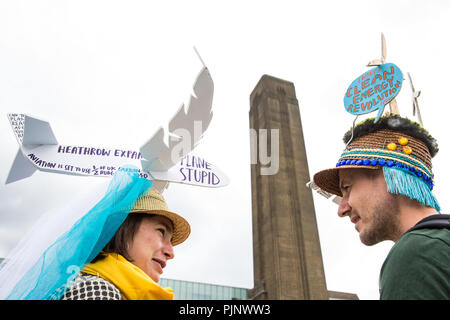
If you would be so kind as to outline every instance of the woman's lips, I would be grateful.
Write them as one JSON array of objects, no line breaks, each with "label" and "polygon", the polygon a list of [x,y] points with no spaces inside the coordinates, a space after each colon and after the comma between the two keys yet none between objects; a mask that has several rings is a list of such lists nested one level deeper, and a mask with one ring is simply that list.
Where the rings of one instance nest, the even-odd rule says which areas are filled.
[{"label": "woman's lips", "polygon": [[163,271],[163,267],[164,269],[166,265],[166,262],[163,260],[156,258],[154,258],[152,259],[154,263],[158,266],[160,273],[164,272]]}]

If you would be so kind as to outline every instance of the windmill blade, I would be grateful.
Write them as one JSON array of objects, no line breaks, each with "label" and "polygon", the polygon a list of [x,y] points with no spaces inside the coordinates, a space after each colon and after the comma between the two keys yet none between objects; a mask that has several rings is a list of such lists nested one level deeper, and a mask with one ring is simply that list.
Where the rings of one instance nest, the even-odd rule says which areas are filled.
[{"label": "windmill blade", "polygon": [[423,123],[419,107],[417,98],[415,98],[417,97],[413,98],[414,110],[417,110],[417,113],[418,119],[421,125],[423,126]]},{"label": "windmill blade", "polygon": [[415,116],[416,112],[417,99],[416,98],[415,90],[410,73],[408,71],[408,76],[410,84],[412,90],[413,102],[413,116]]},{"label": "windmill blade", "polygon": [[386,43],[385,38],[383,33],[381,33],[381,59],[375,59],[370,61],[367,65],[368,67],[373,66],[378,66],[384,64],[386,59]]},{"label": "windmill blade", "polygon": [[420,96],[421,92],[420,90],[418,91],[415,90],[410,73],[408,71],[408,76],[410,83],[412,91],[413,105],[413,116],[415,116],[417,111],[418,120],[423,127],[423,123],[422,118],[420,112],[418,101],[418,97]]},{"label": "windmill blade", "polygon": [[413,93],[415,92],[415,90],[412,80],[411,76],[409,72],[407,72],[410,83]]}]

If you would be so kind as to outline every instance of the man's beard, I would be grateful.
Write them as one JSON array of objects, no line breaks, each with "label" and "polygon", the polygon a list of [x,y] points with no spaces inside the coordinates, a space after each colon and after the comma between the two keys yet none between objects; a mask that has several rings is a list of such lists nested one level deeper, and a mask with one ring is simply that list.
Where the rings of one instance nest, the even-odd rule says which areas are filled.
[{"label": "man's beard", "polygon": [[392,240],[397,239],[400,228],[399,227],[398,218],[399,208],[398,199],[393,195],[388,193],[381,201],[377,202],[375,206],[371,208],[371,212],[369,212],[370,222],[369,220],[370,225],[366,225],[366,229],[363,229],[360,233],[360,239],[363,244],[370,246],[385,240]]}]

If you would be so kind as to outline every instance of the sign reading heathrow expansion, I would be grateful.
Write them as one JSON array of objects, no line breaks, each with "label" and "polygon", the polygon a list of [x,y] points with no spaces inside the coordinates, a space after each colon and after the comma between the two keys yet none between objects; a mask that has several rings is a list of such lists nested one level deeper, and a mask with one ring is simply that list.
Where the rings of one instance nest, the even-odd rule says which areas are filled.
[{"label": "sign reading heathrow expansion", "polygon": [[[22,114],[7,114],[20,147],[9,176],[7,183],[22,179],[30,175],[37,169],[42,171],[78,175],[106,177],[110,177],[122,166],[132,165],[138,168],[142,168],[141,164],[144,159],[140,151],[117,148],[59,145],[48,122]],[[144,178],[209,187],[220,187],[228,184],[228,177],[211,163],[200,157],[189,154],[182,158],[179,162],[168,169],[163,171],[139,169],[140,176]]]},{"label": "sign reading heathrow expansion", "polygon": [[[168,131],[161,126],[139,150],[124,148],[93,147],[84,145],[62,145],[58,143],[49,122],[24,114],[8,114],[9,121],[20,147],[8,176],[6,184],[29,177],[37,170],[74,175],[81,175],[107,177],[113,176],[117,169],[133,166],[138,170],[141,177],[161,181],[182,183],[210,187],[220,187],[228,184],[228,178],[214,165],[202,158],[192,155],[191,152],[200,141],[212,118],[212,104],[214,85],[208,69],[204,66],[196,78],[187,108],[183,104],[168,123]],[[164,137],[170,136],[167,144]]]}]

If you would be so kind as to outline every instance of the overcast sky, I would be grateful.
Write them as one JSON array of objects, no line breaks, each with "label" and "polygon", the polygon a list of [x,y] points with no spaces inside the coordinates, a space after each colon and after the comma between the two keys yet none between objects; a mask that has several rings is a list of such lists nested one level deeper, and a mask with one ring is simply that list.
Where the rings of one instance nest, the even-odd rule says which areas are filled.
[{"label": "overcast sky", "polygon": [[[441,150],[434,159],[435,191],[444,212],[449,212],[450,201],[445,196],[450,186],[446,166],[450,151],[446,129],[449,105],[446,96],[449,70],[450,40],[448,36],[450,4],[446,1],[221,1],[22,1],[0,1],[0,149],[0,257],[4,257],[40,215],[69,201],[77,193],[99,183],[101,178],[89,178],[37,172],[30,178],[8,185],[4,184],[18,147],[6,116],[8,112],[29,114],[49,121],[60,144],[137,149],[161,126],[165,126],[183,102],[187,102],[195,79],[202,66],[193,49],[195,45],[211,73],[215,86],[212,122],[195,153],[209,160],[227,174],[231,182],[224,188],[213,189],[173,184],[164,193],[170,209],[189,219],[192,229],[191,238],[174,249],[176,257],[165,269],[164,277],[248,288],[253,287],[249,123],[249,95],[264,73],[294,82],[304,131],[310,175],[322,169],[334,166],[344,146],[341,139],[354,117],[344,110],[343,99],[346,89],[356,77],[368,70],[366,63],[381,56],[380,33],[384,33],[387,44],[387,62],[395,63],[403,72],[406,79],[397,98],[401,114],[412,118],[411,90],[405,73],[410,71],[416,88],[422,91],[419,101],[424,125],[438,141]],[[363,246],[350,220],[337,217],[337,206],[314,192],[314,200],[328,290],[356,293],[361,299],[378,299],[378,278],[380,268],[393,243],[387,241],[371,247]]]}]

